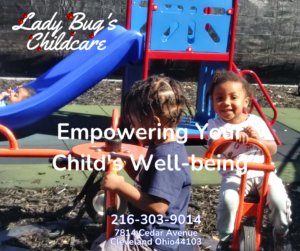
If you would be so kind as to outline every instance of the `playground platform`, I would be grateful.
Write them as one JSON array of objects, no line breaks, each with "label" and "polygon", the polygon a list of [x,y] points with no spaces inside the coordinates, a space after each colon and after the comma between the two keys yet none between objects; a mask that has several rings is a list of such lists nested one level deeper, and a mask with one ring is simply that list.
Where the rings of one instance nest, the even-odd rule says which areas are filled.
[{"label": "playground platform", "polygon": [[[97,127],[103,130],[111,126],[111,117],[112,111],[115,106],[83,105],[67,105],[58,111],[38,122],[30,126],[13,131],[16,137],[20,148],[47,148],[67,150],[71,150],[76,145],[90,142],[90,140],[80,140],[78,139],[58,140],[58,123],[68,123],[70,128],[85,128],[89,129]],[[33,189],[67,184],[68,186],[79,187],[83,186],[90,171],[58,171],[52,168],[48,162],[48,158],[0,158],[0,189],[11,188],[22,188]],[[300,181],[300,110],[293,108],[278,108],[278,119],[274,126],[277,134],[283,145],[278,147],[278,153],[273,158],[279,177],[281,177],[285,183],[290,183],[294,181]],[[222,177],[215,171],[210,172],[206,170],[202,170],[192,175],[193,186],[206,185],[219,185]],[[188,145],[187,143],[186,148],[189,155],[203,156],[207,147],[206,145]],[[0,148],[8,148],[8,143],[2,134],[0,137]],[[270,108],[263,108],[263,111],[266,116],[273,114]],[[120,173],[129,181],[129,179],[124,172]],[[67,134],[62,135],[67,137]]]}]

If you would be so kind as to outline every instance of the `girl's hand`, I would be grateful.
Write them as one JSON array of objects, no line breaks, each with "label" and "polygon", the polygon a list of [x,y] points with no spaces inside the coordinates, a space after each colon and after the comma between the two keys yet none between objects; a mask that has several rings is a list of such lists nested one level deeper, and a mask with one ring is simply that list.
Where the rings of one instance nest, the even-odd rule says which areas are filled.
[{"label": "girl's hand", "polygon": [[248,135],[244,132],[239,132],[239,137],[237,140],[236,133],[234,133],[234,137],[233,139],[239,144],[247,144],[248,142]]},{"label": "girl's hand", "polygon": [[10,87],[7,91],[7,93],[12,94],[10,93],[14,93],[14,92]]},{"label": "girl's hand", "polygon": [[257,131],[258,130],[256,130],[251,126],[249,126],[245,128],[244,131],[250,138],[255,138],[253,139],[261,140]]},{"label": "girl's hand", "polygon": [[117,157],[116,159],[111,159],[113,160],[107,161],[107,166],[110,166],[108,165],[113,164],[114,160],[115,160],[115,163],[119,165],[117,167],[116,165],[116,170],[120,168],[121,165],[122,168],[120,169],[124,169],[125,165],[126,165],[126,161],[121,159],[122,158]]},{"label": "girl's hand", "polygon": [[124,181],[124,177],[110,172],[106,172],[103,177],[101,182],[100,183],[100,189],[103,190],[108,190],[113,192],[117,192],[119,189],[119,188]]},{"label": "girl's hand", "polygon": [[2,92],[0,96],[1,96],[1,100],[6,97],[9,97],[10,95],[10,93],[6,92]]}]

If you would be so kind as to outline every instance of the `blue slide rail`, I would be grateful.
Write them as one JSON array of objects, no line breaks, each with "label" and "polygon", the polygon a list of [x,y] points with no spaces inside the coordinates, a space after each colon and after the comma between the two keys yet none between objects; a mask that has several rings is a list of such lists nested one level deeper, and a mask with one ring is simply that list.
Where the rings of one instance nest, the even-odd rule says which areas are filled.
[{"label": "blue slide rail", "polygon": [[64,59],[48,71],[35,80],[23,86],[32,87],[37,91],[37,95],[23,101],[0,108],[0,123],[10,129],[16,129],[24,127],[36,122],[58,110],[79,96],[98,83],[103,79],[127,63],[137,64],[142,60],[144,47],[143,36],[138,32],[128,31],[119,25],[113,30],[106,29],[89,41],[89,45],[94,40],[106,40],[106,48],[103,50],[97,50],[98,45],[93,45],[90,50],[77,50]]}]

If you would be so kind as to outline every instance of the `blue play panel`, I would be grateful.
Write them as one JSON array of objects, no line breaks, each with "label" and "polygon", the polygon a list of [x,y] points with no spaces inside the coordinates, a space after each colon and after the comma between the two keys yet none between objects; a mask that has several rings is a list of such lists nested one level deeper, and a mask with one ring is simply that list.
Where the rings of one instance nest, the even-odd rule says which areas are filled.
[{"label": "blue play panel", "polygon": [[[151,32],[150,51],[162,51],[185,52],[188,47],[192,47],[194,52],[227,53],[229,46],[229,37],[231,21],[232,16],[227,14],[228,10],[233,8],[233,1],[221,1],[217,0],[203,1],[188,0],[184,1],[180,0],[154,0],[153,3],[157,5],[158,9],[152,12],[153,14]],[[144,36],[146,34],[147,14],[147,9],[148,1],[132,1],[131,24],[130,29],[141,32]]]}]

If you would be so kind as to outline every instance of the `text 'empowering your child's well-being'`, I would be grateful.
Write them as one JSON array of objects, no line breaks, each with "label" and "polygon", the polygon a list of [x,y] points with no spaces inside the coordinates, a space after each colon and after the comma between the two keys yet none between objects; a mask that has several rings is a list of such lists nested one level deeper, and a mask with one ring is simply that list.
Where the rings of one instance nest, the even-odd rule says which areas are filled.
[{"label": "text 'empowering your child's well-being'", "polygon": [[[175,134],[178,139],[177,142],[183,144],[187,142],[188,136],[188,128],[177,128],[174,133],[174,129],[170,128],[150,128],[147,130],[144,128],[140,128],[136,130],[133,128],[129,130],[126,128],[121,131],[118,127],[116,132],[113,128],[106,128],[104,131],[100,128],[91,128],[90,131],[86,128],[69,128],[69,123],[60,123],[58,126],[58,139],[62,140],[66,140],[70,139],[70,137],[62,135],[64,134],[68,134],[71,132],[71,140],[76,139],[77,134],[78,139],[82,139],[89,140],[93,143],[97,140],[99,140],[103,138],[108,139],[114,139],[118,135],[122,141],[125,138],[132,139],[134,134],[138,139],[143,140],[147,139],[152,140],[154,134],[157,139],[175,139]],[[209,135],[211,139],[219,139],[222,135],[226,139],[234,139],[234,133],[236,133],[236,138],[238,139],[239,132],[243,130],[241,127],[240,130],[235,130],[231,129],[230,133],[224,132],[218,128],[214,128],[210,130],[210,135]],[[207,124],[201,128],[196,122],[196,126],[199,131],[199,138],[202,139],[204,138],[204,133],[208,126]],[[160,123],[157,125],[160,126]]]},{"label": "text 'empowering your child's well-being'", "polygon": [[[71,139],[75,139],[77,134],[77,139],[83,139],[90,140],[93,144],[95,140],[99,140],[103,138],[108,139],[114,139],[117,134],[122,141],[126,136],[129,140],[135,135],[138,139],[143,140],[147,138],[152,139],[155,132],[155,138],[160,139],[166,139],[168,134],[169,139],[174,139],[176,134],[178,144],[179,143],[185,143],[188,138],[188,133],[187,128],[176,128],[175,133],[173,128],[160,128],[160,122],[157,128],[149,128],[148,131],[144,128],[134,129],[129,130],[126,128],[121,131],[118,127],[116,131],[112,128],[107,128],[103,131],[99,128],[91,128],[90,131],[86,128],[69,128],[69,123],[60,123],[58,126],[58,139],[65,140],[70,139],[70,137],[65,135],[71,133]],[[230,159],[226,160],[216,159],[208,159],[196,158],[192,154],[191,163],[178,163],[178,155],[171,156],[169,154],[166,160],[161,159],[155,160],[154,167],[159,171],[181,171],[180,167],[191,165],[192,171],[201,171],[203,168],[209,171],[214,171],[217,167],[217,171],[229,169],[231,170],[236,169],[243,175],[247,172],[247,161],[236,161],[235,163]],[[106,161],[110,161],[111,157],[114,158],[113,162],[115,171],[120,171],[122,168],[121,159],[115,159],[115,156],[109,154],[108,157],[104,154],[95,160],[91,160],[90,155],[81,155],[81,160],[74,158],[70,155],[67,156],[60,154],[53,159],[53,166],[57,171],[71,170],[75,170],[79,171],[83,170],[98,171],[105,171]],[[139,155],[139,160],[135,161],[132,155],[129,156],[125,159],[132,162],[132,165],[136,171],[140,166],[142,164],[147,172],[153,160],[153,156],[151,154],[146,161],[143,155]],[[218,139],[222,136],[226,139],[233,139],[235,132],[237,139],[239,134],[238,132],[244,129],[232,131],[229,133],[216,128],[210,129],[210,138],[214,139]],[[207,124],[201,128],[198,124],[196,124],[199,134],[200,139],[204,139],[204,133],[209,124]],[[56,162],[61,158],[68,159],[67,167],[59,167]],[[216,156],[220,159],[220,154]]]},{"label": "text 'empowering your child's well-being'", "polygon": [[[230,159],[226,160],[216,159],[207,159],[197,158],[192,154],[191,163],[178,163],[178,155],[176,154],[171,156],[169,153],[166,160],[162,159],[155,160],[154,167],[159,171],[181,171],[180,165],[182,167],[191,165],[191,171],[201,171],[203,168],[209,171],[214,171],[217,167],[217,171],[229,169],[232,171],[236,168],[236,170],[240,172],[241,176],[247,172],[247,161],[236,161],[234,166],[234,161]],[[102,154],[102,157],[92,161],[89,154],[88,156],[82,155],[82,159],[80,160],[74,158],[70,155],[66,156],[61,154],[54,157],[53,162],[53,166],[56,170],[60,171],[71,170],[81,171],[85,170],[94,171],[105,171],[106,162],[111,160],[114,155],[108,155]],[[148,171],[153,160],[153,155],[150,155],[146,162],[144,155],[140,155],[139,160],[135,161],[134,157],[131,155],[127,157],[126,156],[126,160],[131,160],[134,170],[137,171],[142,164],[146,172]],[[58,167],[56,161],[61,158],[68,158],[68,167]],[[119,171],[123,168],[121,159],[114,159],[113,162],[115,171]],[[221,155],[217,155],[218,159]],[[229,168],[227,164],[227,163],[229,163]]]}]

